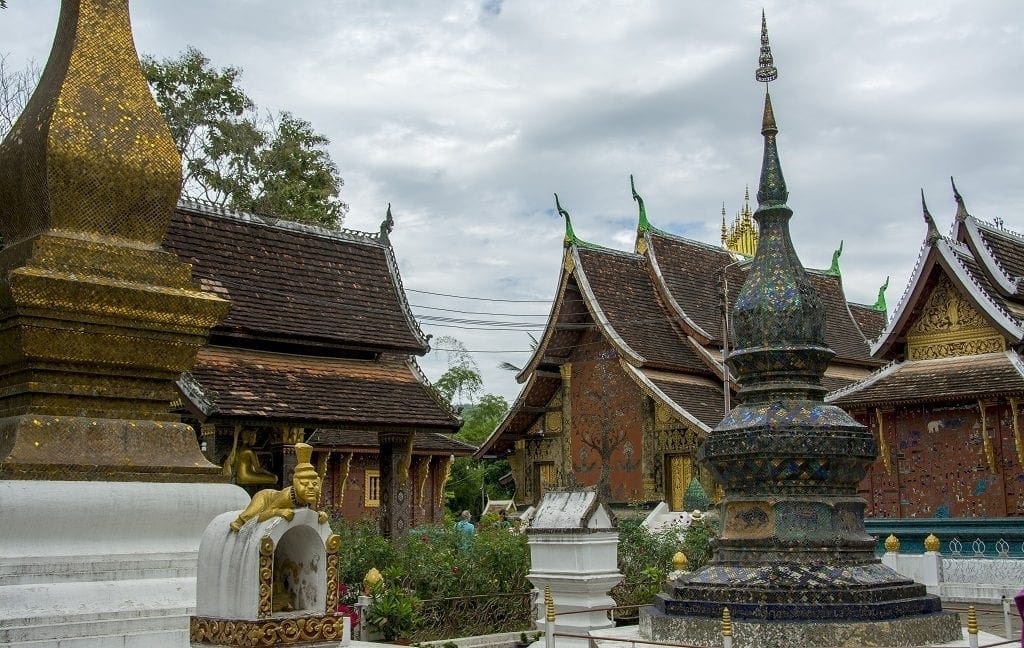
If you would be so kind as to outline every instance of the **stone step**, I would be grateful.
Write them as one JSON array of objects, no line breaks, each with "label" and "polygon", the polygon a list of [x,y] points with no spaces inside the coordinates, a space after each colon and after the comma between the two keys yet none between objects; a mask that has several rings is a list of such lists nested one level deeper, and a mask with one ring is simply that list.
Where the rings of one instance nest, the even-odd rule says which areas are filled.
[{"label": "stone step", "polygon": [[[17,585],[0,588],[0,645],[18,645],[33,642],[57,641],[62,648],[72,639],[88,639],[111,636],[121,637],[140,633],[188,633],[188,616],[193,612],[195,580],[190,578],[169,578],[126,581],[100,581],[72,583]],[[115,643],[98,645],[123,645]]]},{"label": "stone step", "polygon": [[0,559],[0,586],[70,582],[178,578],[196,577],[195,553],[177,553],[157,554],[71,557],[23,558],[15,560]]}]

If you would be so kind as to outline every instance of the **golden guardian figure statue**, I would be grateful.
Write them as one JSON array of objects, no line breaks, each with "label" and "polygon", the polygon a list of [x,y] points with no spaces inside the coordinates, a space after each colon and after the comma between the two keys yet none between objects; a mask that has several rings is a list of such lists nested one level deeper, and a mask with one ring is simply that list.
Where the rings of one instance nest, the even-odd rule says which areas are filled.
[{"label": "golden guardian figure statue", "polygon": [[[230,525],[231,530],[237,532],[249,520],[254,517],[261,522],[276,516],[291,522],[294,516],[294,509],[315,507],[320,500],[321,479],[311,461],[313,447],[303,443],[298,443],[294,446],[298,463],[295,468],[291,486],[282,490],[268,489],[261,490],[254,495],[250,503]],[[318,510],[319,523],[324,524],[327,520],[327,514]]]}]

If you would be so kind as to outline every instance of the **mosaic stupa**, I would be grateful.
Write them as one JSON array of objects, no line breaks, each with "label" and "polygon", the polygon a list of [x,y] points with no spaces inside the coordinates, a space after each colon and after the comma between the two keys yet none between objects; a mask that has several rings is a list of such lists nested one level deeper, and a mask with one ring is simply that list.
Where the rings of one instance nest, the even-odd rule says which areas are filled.
[{"label": "mosaic stupa", "polygon": [[[776,141],[778,130],[770,96],[766,89],[762,127],[764,149],[755,214],[760,239],[746,279],[730,314],[733,349],[727,361],[740,386],[736,405],[709,435],[697,456],[724,487],[725,496],[720,506],[722,529],[713,560],[702,569],[671,581],[642,621],[641,632],[658,641],[675,640],[702,645],[720,645],[718,623],[727,607],[734,622],[737,646],[845,646],[852,637],[861,646],[894,646],[949,641],[961,636],[955,615],[941,612],[941,601],[919,585],[884,566],[874,554],[875,541],[864,529],[865,502],[856,489],[878,452],[873,434],[839,407],[823,403],[822,375],[834,354],[825,343],[825,309],[795,252],[789,230],[791,210]],[[777,78],[762,15],[761,50],[756,79],[767,84]]]}]

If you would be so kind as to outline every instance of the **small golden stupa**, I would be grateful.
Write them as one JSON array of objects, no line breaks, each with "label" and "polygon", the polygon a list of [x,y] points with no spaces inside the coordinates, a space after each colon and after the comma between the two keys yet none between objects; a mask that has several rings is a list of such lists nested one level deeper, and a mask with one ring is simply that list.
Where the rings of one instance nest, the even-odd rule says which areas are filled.
[{"label": "small golden stupa", "polygon": [[143,76],[132,38],[127,0],[64,0],[57,32],[45,71],[23,113],[0,147],[0,232],[6,245],[0,253],[0,465],[0,479],[38,479],[144,481],[222,481],[219,468],[208,463],[199,451],[193,430],[168,412],[179,374],[190,368],[211,327],[225,316],[229,303],[199,289],[190,281],[191,267],[160,247],[181,189],[181,160]]}]

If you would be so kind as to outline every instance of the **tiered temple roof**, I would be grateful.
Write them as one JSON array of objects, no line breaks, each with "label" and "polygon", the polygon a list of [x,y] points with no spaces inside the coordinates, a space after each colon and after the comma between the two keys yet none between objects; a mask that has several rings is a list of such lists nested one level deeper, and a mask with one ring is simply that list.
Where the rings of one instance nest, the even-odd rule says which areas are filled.
[{"label": "tiered temple roof", "polygon": [[[577,349],[604,340],[615,350],[619,364],[640,389],[696,429],[707,432],[724,417],[721,292],[723,273],[727,277],[731,303],[744,282],[749,258],[725,249],[665,232],[649,225],[641,198],[634,193],[641,209],[634,253],[608,249],[582,241],[575,235],[567,213],[563,265],[547,325],[534,354],[516,379],[525,384],[506,417],[480,449],[479,454],[508,450],[513,442],[528,435],[563,382],[558,369]],[[838,355],[824,381],[829,388],[838,388],[860,378],[880,363],[871,359],[867,333],[874,336],[884,325],[884,313],[867,306],[847,305],[839,275],[809,269],[808,274],[828,307],[829,343]],[[859,327],[859,320],[865,323],[867,334]]]},{"label": "tiered temple roof", "polygon": [[379,233],[327,230],[219,208],[203,203],[180,201],[163,245],[193,265],[193,275],[203,287],[231,301],[229,315],[212,332],[209,344],[202,349],[192,370],[179,384],[194,409],[223,420],[288,422],[306,427],[415,428],[455,431],[460,423],[421,373],[413,357],[425,353],[429,347],[408,306],[387,233],[391,214]]},{"label": "tiered temple roof", "polygon": [[844,407],[854,408],[871,405],[965,399],[1024,392],[1024,365],[1019,354],[1024,338],[1024,262],[1024,237],[971,216],[954,185],[953,192],[957,208],[952,235],[941,236],[926,205],[922,207],[928,231],[908,286],[889,323],[871,349],[874,357],[891,363],[863,380],[832,393],[828,400]]}]

